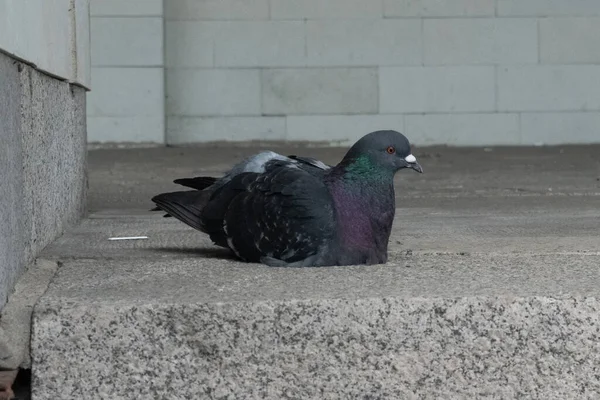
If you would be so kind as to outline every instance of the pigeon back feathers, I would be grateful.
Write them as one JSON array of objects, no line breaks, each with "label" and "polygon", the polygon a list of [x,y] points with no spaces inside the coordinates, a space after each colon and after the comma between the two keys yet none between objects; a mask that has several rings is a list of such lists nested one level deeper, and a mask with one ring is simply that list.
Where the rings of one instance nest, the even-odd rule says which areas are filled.
[{"label": "pigeon back feathers", "polygon": [[285,157],[273,152],[264,152],[249,158],[237,165],[222,178],[199,177],[179,179],[175,182],[198,190],[167,193],[156,196],[152,199],[160,209],[190,226],[207,234],[216,245],[229,248],[241,259],[256,262],[269,260],[273,263],[295,263],[315,255],[322,246],[329,241],[334,229],[333,212],[330,195],[322,180],[323,173],[330,167],[315,159],[299,157]]}]

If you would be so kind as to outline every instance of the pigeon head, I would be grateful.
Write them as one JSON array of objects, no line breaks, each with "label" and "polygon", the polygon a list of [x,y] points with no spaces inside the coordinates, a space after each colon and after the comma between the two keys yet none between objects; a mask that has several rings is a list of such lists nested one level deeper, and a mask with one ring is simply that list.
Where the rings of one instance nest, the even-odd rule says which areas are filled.
[{"label": "pigeon head", "polygon": [[351,147],[342,161],[347,170],[353,170],[357,172],[365,172],[369,171],[378,172],[389,172],[394,173],[401,169],[409,168],[421,173],[423,172],[422,168],[411,151],[411,147],[407,138],[402,134],[396,131],[390,130],[374,131],[364,136]]}]

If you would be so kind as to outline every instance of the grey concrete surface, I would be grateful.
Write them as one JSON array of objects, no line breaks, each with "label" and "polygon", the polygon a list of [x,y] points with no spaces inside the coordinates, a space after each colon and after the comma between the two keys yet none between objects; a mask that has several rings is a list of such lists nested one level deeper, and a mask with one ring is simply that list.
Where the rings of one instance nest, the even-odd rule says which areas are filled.
[{"label": "grey concrete surface", "polygon": [[[65,230],[78,222],[85,211],[87,185],[86,156],[85,90],[48,76],[7,56],[0,54],[0,132],[1,136],[0,157],[0,270],[0,310],[4,306],[17,280],[34,260],[38,253]],[[15,356],[27,353],[21,345],[26,345],[28,333],[17,326],[7,326],[9,318],[3,312],[0,332],[0,368],[12,368],[17,363]],[[19,309],[19,296],[13,296],[10,301]],[[31,309],[26,319],[30,319]]]},{"label": "grey concrete surface", "polygon": [[[480,253],[431,251],[421,252],[392,251],[387,265],[296,269],[292,268],[271,268],[258,264],[244,264],[231,259],[225,252],[204,247],[177,247],[172,241],[161,246],[129,248],[127,252],[114,252],[105,248],[103,257],[64,260],[42,302],[71,301],[87,304],[133,305],[154,304],[195,304],[263,301],[316,300],[335,298],[406,297],[440,297],[444,298],[505,295],[518,296],[553,296],[565,293],[598,296],[600,292],[600,251],[542,252],[519,254],[504,252]],[[179,232],[180,237],[187,232]]]},{"label": "grey concrete surface", "polygon": [[23,188],[21,139],[20,135],[21,117],[20,113],[21,93],[19,81],[19,73],[13,60],[0,53],[0,176],[3,182],[0,186],[0,246],[0,310],[4,305],[9,294],[24,266],[23,253],[23,228],[19,219],[23,208],[21,197]]},{"label": "grey concrete surface", "polygon": [[26,251],[29,256],[29,261],[67,228],[78,222],[85,211],[86,203],[87,181],[86,122],[85,89],[59,81],[30,68],[24,68],[22,74],[22,85],[24,89],[22,120],[27,123],[22,132],[24,188],[24,221],[26,234]]},{"label": "grey concrete surface", "polygon": [[[421,175],[407,171],[399,173],[396,180],[396,187],[399,207],[414,207],[420,204],[449,204],[453,198],[486,199],[477,204],[486,209],[498,199],[502,202],[517,197],[516,203],[538,204],[540,197],[545,202],[559,201],[558,197],[586,197],[600,193],[600,145],[582,146],[461,148],[431,147],[415,148],[414,152],[425,169],[425,173]],[[278,143],[265,143],[262,148],[254,145],[223,150],[228,147],[202,147],[93,150],[89,153],[90,177],[90,199],[89,208],[91,212],[109,208],[118,209],[144,209],[151,205],[149,198],[160,191],[177,190],[178,186],[170,183],[174,178],[202,174],[220,174],[233,163],[263,148],[271,148],[283,154],[309,154],[330,163],[338,162],[346,150],[342,148],[311,148],[304,146],[285,146]],[[404,198],[421,200],[399,202]],[[524,199],[533,196],[536,200]]]},{"label": "grey concrete surface", "polygon": [[31,366],[30,351],[31,323],[33,309],[37,301],[46,290],[58,267],[58,262],[39,259],[35,264],[30,266],[20,278],[16,284],[13,292],[3,310],[0,320],[0,331],[4,337],[0,344],[4,347],[0,351],[2,355],[1,366],[5,369],[29,368]]},{"label": "grey concrete surface", "polygon": [[[244,398],[455,398],[597,398],[600,394],[599,362],[600,308],[600,147],[591,147],[462,149],[434,148],[415,149],[426,173],[400,173],[397,182],[397,213],[390,244],[390,261],[387,265],[291,269],[236,262],[227,252],[214,247],[203,235],[172,219],[148,211],[151,195],[177,187],[169,182],[176,177],[222,172],[232,161],[256,150],[251,147],[240,149],[180,149],[104,150],[90,152],[90,217],[44,250],[42,258],[62,265],[33,312],[32,358],[34,399]],[[340,149],[280,148],[282,153],[297,152],[333,162],[344,152]],[[149,236],[145,241],[108,241],[109,236]]]},{"label": "grey concrete surface", "polygon": [[558,398],[562,399],[597,398],[600,388],[597,375],[598,314],[600,307],[596,298],[486,297],[434,298],[377,297],[373,298],[275,301],[228,303],[165,304],[153,303],[131,306],[102,305],[92,304],[84,308],[71,303],[44,304],[35,315],[34,353],[33,392],[35,399],[94,399],[125,399],[158,398],[186,399],[265,398],[269,399],[406,398],[411,399],[448,398],[452,399],[493,398]]}]

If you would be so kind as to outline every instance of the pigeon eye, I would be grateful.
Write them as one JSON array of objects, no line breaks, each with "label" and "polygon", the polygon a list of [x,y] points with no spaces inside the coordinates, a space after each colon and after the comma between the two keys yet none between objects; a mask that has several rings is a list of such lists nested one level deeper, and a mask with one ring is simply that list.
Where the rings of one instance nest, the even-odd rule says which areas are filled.
[{"label": "pigeon eye", "polygon": [[386,150],[388,154],[394,154],[396,151],[396,149],[392,146],[388,146]]}]

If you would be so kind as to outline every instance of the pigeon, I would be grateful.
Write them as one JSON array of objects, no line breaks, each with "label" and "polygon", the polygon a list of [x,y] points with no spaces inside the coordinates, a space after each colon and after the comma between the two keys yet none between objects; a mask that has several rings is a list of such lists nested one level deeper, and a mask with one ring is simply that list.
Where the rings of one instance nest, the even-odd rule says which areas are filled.
[{"label": "pigeon", "polygon": [[270,151],[261,152],[240,162],[221,178],[201,177],[179,179],[173,182],[194,189],[160,194],[152,198],[157,210],[163,211],[191,227],[207,234],[215,245],[230,249],[241,261],[260,263],[276,267],[303,267],[386,264],[388,256],[388,243],[395,212],[395,197],[393,179],[396,172],[407,168],[422,173],[423,169],[413,154],[408,139],[401,133],[391,130],[370,132],[356,142],[337,165],[331,166],[310,157],[286,156]]}]

